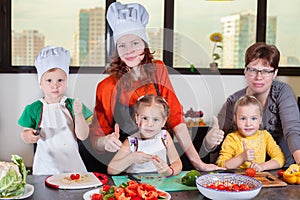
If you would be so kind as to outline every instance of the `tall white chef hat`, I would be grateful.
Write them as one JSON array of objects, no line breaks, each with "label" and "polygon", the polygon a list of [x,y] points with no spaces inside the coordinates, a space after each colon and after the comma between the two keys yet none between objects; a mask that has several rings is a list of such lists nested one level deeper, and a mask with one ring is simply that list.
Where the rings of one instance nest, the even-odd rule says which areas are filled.
[{"label": "tall white chef hat", "polygon": [[47,46],[43,49],[42,49],[38,56],[36,58],[35,62],[35,66],[37,70],[39,84],[41,79],[41,78],[44,73],[53,68],[57,68],[62,69],[66,74],[68,78],[69,72],[70,58],[70,54],[68,50],[67,50],[62,47],[51,46]]},{"label": "tall white chef hat", "polygon": [[109,24],[113,32],[114,40],[115,44],[120,37],[127,34],[132,34],[136,35],[140,37],[146,42],[148,42],[145,29],[148,22],[149,16],[149,15],[145,8],[141,5],[137,3],[127,4],[122,4],[119,2],[113,2],[109,7],[107,11],[107,15],[106,17]]}]

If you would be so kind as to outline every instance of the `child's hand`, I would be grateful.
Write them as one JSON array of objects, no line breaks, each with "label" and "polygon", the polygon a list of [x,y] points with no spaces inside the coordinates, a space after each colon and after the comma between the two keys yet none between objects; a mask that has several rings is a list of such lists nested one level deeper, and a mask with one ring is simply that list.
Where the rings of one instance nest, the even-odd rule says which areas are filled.
[{"label": "child's hand", "polygon": [[252,162],[254,160],[255,152],[253,149],[249,149],[246,144],[244,140],[243,142],[244,153],[243,151],[242,155],[243,154],[244,161],[247,161]]},{"label": "child's hand", "polygon": [[74,113],[75,115],[79,115],[82,114],[82,103],[77,99],[75,99],[73,103],[73,107]]},{"label": "child's hand", "polygon": [[152,161],[157,170],[158,173],[165,176],[171,175],[170,174],[169,170],[170,168],[167,163],[158,156],[154,155],[156,156],[152,156]]},{"label": "child's hand", "polygon": [[260,172],[264,171],[264,169],[259,163],[253,162],[252,163],[250,167],[254,169],[256,170],[254,171]]},{"label": "child's hand", "polygon": [[29,129],[25,129],[22,134],[23,138],[23,140],[27,143],[35,143],[39,140],[40,136],[39,135],[35,135],[35,134],[37,130],[35,130],[31,128]]},{"label": "child's hand", "polygon": [[147,154],[141,151],[137,151],[133,153],[132,156],[134,156],[136,162],[134,162],[140,164],[145,163],[151,161],[153,156],[149,154]]}]

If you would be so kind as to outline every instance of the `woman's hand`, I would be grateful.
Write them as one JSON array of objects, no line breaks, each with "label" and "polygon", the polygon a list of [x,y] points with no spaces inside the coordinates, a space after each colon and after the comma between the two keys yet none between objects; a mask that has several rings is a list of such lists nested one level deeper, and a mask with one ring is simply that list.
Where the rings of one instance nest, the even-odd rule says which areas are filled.
[{"label": "woman's hand", "polygon": [[254,162],[253,161],[250,167],[251,168],[255,169],[255,171],[260,172],[264,171],[264,167],[258,163]]},{"label": "woman's hand", "polygon": [[220,145],[224,138],[224,133],[223,131],[219,129],[218,120],[215,116],[213,116],[213,120],[214,122],[212,127],[205,137],[205,145],[208,150],[212,150],[215,147],[219,145]]},{"label": "woman's hand", "polygon": [[115,124],[115,132],[112,133],[106,136],[104,137],[106,137],[105,144],[105,150],[110,152],[114,152],[118,151],[121,147],[122,146],[122,142],[119,139],[120,135],[119,134],[119,128],[118,124]]}]

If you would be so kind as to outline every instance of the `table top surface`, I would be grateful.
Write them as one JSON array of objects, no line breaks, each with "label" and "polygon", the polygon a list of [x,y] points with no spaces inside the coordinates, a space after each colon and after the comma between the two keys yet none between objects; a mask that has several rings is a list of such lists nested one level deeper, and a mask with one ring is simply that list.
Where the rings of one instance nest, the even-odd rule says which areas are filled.
[{"label": "table top surface", "polygon": [[[95,188],[71,190],[53,189],[46,186],[45,183],[46,176],[29,175],[27,178],[27,183],[34,186],[34,192],[31,196],[25,199],[32,200],[46,200],[61,199],[68,200],[68,199],[72,200],[77,199],[75,200],[83,199],[84,193]],[[299,193],[300,185],[289,185],[285,187],[278,187],[262,188],[259,194],[254,199],[263,199],[261,200],[268,199],[299,199]],[[196,200],[203,199],[207,199],[197,190],[190,190],[192,191],[187,191],[169,192],[172,200],[187,199],[191,200],[198,199]],[[113,181],[110,177],[108,184],[110,185],[114,185]],[[276,174],[277,170],[275,171],[269,171],[273,174]]]}]

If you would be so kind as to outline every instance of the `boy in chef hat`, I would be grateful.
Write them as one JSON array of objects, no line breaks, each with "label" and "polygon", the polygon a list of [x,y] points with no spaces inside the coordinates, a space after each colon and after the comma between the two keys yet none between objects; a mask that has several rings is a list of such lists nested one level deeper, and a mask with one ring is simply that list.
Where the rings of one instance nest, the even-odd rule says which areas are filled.
[{"label": "boy in chef hat", "polygon": [[113,35],[115,44],[120,37],[127,34],[132,34],[136,35],[140,37],[144,40],[144,42],[148,43],[148,42],[145,29],[148,22],[149,16],[149,15],[145,8],[139,4],[135,3],[129,4],[122,4],[118,2],[113,2],[109,7],[107,11],[107,20],[113,32]]},{"label": "boy in chef hat", "polygon": [[17,123],[24,128],[22,132],[22,138],[25,143],[37,143],[34,157],[33,168],[33,174],[43,175],[47,175],[70,172],[85,172],[87,171],[79,153],[77,140],[84,140],[88,137],[89,129],[87,119],[92,116],[92,112],[83,104],[78,100],[67,98],[64,94],[67,88],[70,59],[70,55],[69,51],[61,47],[51,46],[47,46],[40,52],[35,61],[35,66],[37,70],[39,84],[45,96],[27,106],[26,107]]}]

